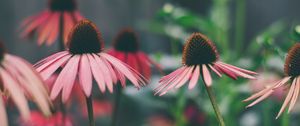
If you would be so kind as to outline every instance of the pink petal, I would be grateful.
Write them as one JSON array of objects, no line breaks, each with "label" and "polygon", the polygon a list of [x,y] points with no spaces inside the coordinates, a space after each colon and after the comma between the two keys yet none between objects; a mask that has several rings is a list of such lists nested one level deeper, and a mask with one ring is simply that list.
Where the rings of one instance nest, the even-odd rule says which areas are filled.
[{"label": "pink petal", "polygon": [[52,60],[58,56],[63,55],[67,55],[68,53],[68,51],[60,51],[62,52],[55,53],[51,55],[46,58],[41,60],[35,64],[33,65],[36,69],[37,68],[44,64],[44,63],[49,61]]},{"label": "pink petal", "polygon": [[181,81],[177,84],[175,88],[179,88],[185,84],[191,76],[194,68],[194,66],[189,67],[187,68],[189,69],[187,73]]},{"label": "pink petal", "polygon": [[48,38],[47,41],[47,45],[49,45],[53,44],[56,39],[57,39],[59,31],[60,21],[60,16],[62,15],[59,14],[55,17],[53,18],[57,18],[53,21],[53,25],[51,26],[52,28],[51,33],[50,33]]},{"label": "pink petal", "polygon": [[223,73],[230,77],[231,78],[235,80],[237,79],[237,75],[233,72],[232,72],[229,70],[219,65],[220,64],[215,63],[214,66],[215,68],[219,70]]},{"label": "pink petal", "polygon": [[212,85],[212,79],[209,71],[207,67],[205,66],[207,65],[202,65],[203,79],[206,85],[209,87]]},{"label": "pink petal", "polygon": [[256,78],[252,76],[244,73],[232,68],[222,64],[220,64],[218,65],[229,70],[235,73],[235,74],[245,78],[251,79],[255,79]]},{"label": "pink petal", "polygon": [[58,76],[56,81],[55,82],[51,91],[50,97],[52,100],[56,99],[56,98],[61,91],[62,89],[63,91],[62,99],[65,103],[68,98],[70,93],[69,93],[72,89],[77,73],[79,58],[80,57],[75,55],[68,61],[66,65],[62,70]]},{"label": "pink petal", "polygon": [[64,34],[63,32],[64,38],[64,42],[68,41],[67,40],[68,35],[71,29],[74,25],[75,22],[73,20],[71,16],[71,13],[69,12],[64,12],[64,15],[63,13],[64,19],[63,17],[64,21]]},{"label": "pink petal", "polygon": [[244,73],[249,74],[258,74],[255,72],[251,71],[239,68],[235,66],[221,62],[218,62],[224,65],[237,70]]},{"label": "pink petal", "polygon": [[129,69],[131,67],[127,66],[119,60],[105,53],[101,53],[100,56],[102,56],[108,60],[114,67],[129,79],[135,86],[139,88],[140,86],[140,85],[137,78],[136,78],[134,74],[136,74]]},{"label": "pink petal", "polygon": [[50,20],[46,22],[46,23],[43,27],[39,27],[42,29],[40,29],[41,31],[39,33],[38,40],[37,40],[39,45],[41,45],[47,38],[50,34],[51,32],[52,29],[53,31],[53,27],[55,23],[55,21],[58,21],[59,19],[59,14],[60,13],[56,12],[54,13],[50,16]]},{"label": "pink petal", "polygon": [[298,98],[299,94],[300,86],[300,82],[299,77],[298,77],[294,79],[296,79],[295,86],[296,84],[294,91],[293,96],[292,96],[290,105],[288,111],[289,114],[290,112],[293,108]]},{"label": "pink petal", "polygon": [[83,16],[82,17],[79,11],[76,11],[73,13],[77,23],[79,21],[85,18]]},{"label": "pink petal", "polygon": [[277,116],[276,115],[276,119],[279,117],[287,106],[290,101],[292,97],[292,95],[295,90],[296,81],[294,79],[293,81],[289,91],[288,95],[287,95],[285,100]]},{"label": "pink petal", "polygon": [[197,65],[193,73],[188,87],[189,89],[193,89],[196,85],[198,81],[200,74],[200,67],[201,66]]},{"label": "pink petal", "polygon": [[46,20],[50,17],[51,13],[48,12],[44,14],[39,16],[25,28],[21,35],[23,37],[25,37],[26,36],[39,26],[46,21],[48,21]]},{"label": "pink petal", "polygon": [[259,98],[249,105],[248,104],[247,108],[250,107],[251,107],[265,99],[270,96],[273,92],[273,90],[270,90],[267,92]]},{"label": "pink petal", "polygon": [[25,97],[22,90],[20,88],[15,80],[2,68],[0,68],[0,73],[2,78],[3,84],[10,94],[15,104],[19,110],[23,118],[28,119],[30,114],[30,111]]},{"label": "pink petal", "polygon": [[[66,65],[65,67],[62,71],[60,74],[65,79],[63,80],[67,80],[68,81],[61,83],[64,84],[62,98],[63,102],[66,102],[68,100],[74,85],[75,80],[78,72],[79,63],[80,59],[80,56],[78,55],[74,55]],[[59,76],[58,75],[57,82],[59,78]],[[65,68],[66,69],[64,74],[63,71],[64,73],[64,71]]]},{"label": "pink petal", "polygon": [[20,81],[19,82],[24,85],[23,86],[31,95],[35,100],[37,104],[46,116],[51,114],[49,104],[50,100],[48,97],[48,92],[40,76],[34,70],[30,65],[30,64],[23,60],[23,59],[10,55],[6,55],[8,63],[4,62],[6,65],[7,70],[12,69],[17,69],[17,72],[21,74],[15,78],[22,80]]},{"label": "pink petal", "polygon": [[54,62],[50,65],[41,71],[40,70],[40,74],[44,80],[47,80],[58,68],[62,66],[62,64],[66,63],[70,58],[72,55],[68,54],[70,55],[67,55],[58,60]]},{"label": "pink petal", "polygon": [[165,94],[171,89],[173,88],[186,76],[190,69],[188,68],[190,67],[185,67],[184,71],[177,76],[175,77],[174,81],[170,82],[171,83],[167,85],[169,86],[165,88],[159,96],[161,96]]},{"label": "pink petal", "polygon": [[86,96],[89,97],[91,95],[92,87],[92,75],[90,65],[88,58],[86,54],[83,54],[81,57],[80,67],[79,72],[79,81],[83,90],[84,91]]},{"label": "pink petal", "polygon": [[113,83],[117,83],[118,82],[118,78],[116,74],[114,69],[113,69],[111,65],[105,58],[101,57],[100,56],[101,60],[105,63],[105,66],[107,66],[109,70],[109,72],[113,80]]},{"label": "pink petal", "polygon": [[2,95],[0,98],[0,121],[2,126],[8,126],[7,115],[6,114],[6,110],[2,99]]},{"label": "pink petal", "polygon": [[104,77],[104,80],[108,88],[111,93],[113,92],[113,82],[111,77],[109,67],[108,69],[106,65],[98,55],[93,54],[94,58],[96,61],[100,69],[97,70],[101,70],[102,73]]},{"label": "pink petal", "polygon": [[222,77],[221,73],[218,72],[214,67],[209,64],[208,63],[209,68],[215,72],[219,77]]},{"label": "pink petal", "polygon": [[100,70],[101,70],[96,61],[91,54],[87,54],[90,64],[93,76],[94,76],[95,80],[96,80],[99,87],[102,93],[104,93],[106,89],[105,85],[104,76]]}]

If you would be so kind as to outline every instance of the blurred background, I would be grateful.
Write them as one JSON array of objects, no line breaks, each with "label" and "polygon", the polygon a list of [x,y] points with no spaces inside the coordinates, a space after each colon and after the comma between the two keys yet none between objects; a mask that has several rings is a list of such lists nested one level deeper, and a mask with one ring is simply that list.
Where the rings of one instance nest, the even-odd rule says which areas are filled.
[{"label": "blurred background", "polygon": [[[249,81],[245,79],[232,80],[227,77],[220,78],[214,77],[213,88],[226,123],[229,126],[295,126],[300,123],[299,118],[300,106],[299,102],[290,114],[285,114],[275,121],[275,118],[286,95],[286,89],[277,90],[274,96],[251,108],[245,109],[246,104],[242,100],[284,76],[283,67],[286,53],[290,47],[300,39],[299,8],[300,1],[296,0],[175,0],[77,0],[79,10],[84,17],[94,22],[101,31],[106,44],[106,48],[110,48],[112,40],[123,27],[131,27],[138,33],[142,52],[146,52],[151,58],[163,67],[165,74],[178,68],[181,64],[181,54],[183,45],[188,36],[194,32],[200,32],[207,35],[216,45],[224,62],[261,73],[256,81]],[[184,94],[185,99],[181,101],[176,90],[162,97],[154,96],[152,89],[157,86],[158,80],[162,75],[154,68],[151,83],[139,91],[129,85],[124,91],[120,106],[120,110],[117,124],[121,126],[175,126],[179,119],[183,119],[183,126],[214,126],[218,125],[207,95],[202,83],[192,90]],[[0,37],[9,52],[22,57],[33,63],[59,50],[58,43],[48,46],[38,46],[35,39],[24,39],[20,37],[20,24],[24,18],[38,13],[47,8],[47,0],[2,0],[0,6]],[[97,125],[110,125],[114,94],[98,94],[99,112],[97,119]],[[68,111],[72,117],[75,126],[80,126],[86,124],[87,120],[82,111],[78,109],[79,104],[73,103]],[[12,121],[18,118],[18,114],[9,113]],[[18,121],[13,121],[11,125],[18,125]],[[187,85],[181,88],[187,89]]]}]

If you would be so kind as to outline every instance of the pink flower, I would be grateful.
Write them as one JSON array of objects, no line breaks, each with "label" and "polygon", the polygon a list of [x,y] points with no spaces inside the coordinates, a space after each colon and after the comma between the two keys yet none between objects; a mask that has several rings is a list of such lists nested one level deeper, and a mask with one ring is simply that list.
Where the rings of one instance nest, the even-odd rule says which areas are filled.
[{"label": "pink flower", "polygon": [[114,48],[108,51],[108,53],[115,57],[124,62],[136,70],[144,76],[145,78],[150,79],[151,75],[151,70],[150,66],[153,65],[157,67],[160,72],[162,71],[161,67],[153,61],[143,52],[139,50],[139,42],[136,34],[132,29],[128,28],[127,28],[120,31],[114,41],[113,46]]},{"label": "pink flower", "polygon": [[51,117],[46,117],[39,112],[35,111],[32,111],[30,115],[30,120],[22,120],[21,118],[20,125],[23,126],[73,126],[73,122],[72,118],[68,115],[64,115],[63,113],[59,112],[54,113]]},{"label": "pink flower", "polygon": [[271,86],[269,86],[262,90],[254,94],[248,98],[243,101],[247,101],[256,100],[247,106],[247,107],[251,107],[265,99],[275,92],[275,90],[286,86],[291,82],[288,93],[280,110],[276,118],[277,119],[287,107],[289,104],[288,111],[289,113],[293,108],[298,98],[300,87],[300,77],[299,79],[300,71],[300,44],[298,43],[292,47],[288,53],[285,63],[284,69],[286,76]]},{"label": "pink flower", "polygon": [[6,52],[1,43],[0,48],[0,65],[1,63],[0,72],[0,79],[1,83],[0,84],[0,118],[1,126],[8,126],[5,105],[5,98],[11,98],[14,103],[19,110],[21,115],[24,119],[28,119],[30,114],[28,103],[26,99],[28,98],[33,100],[43,112],[44,114],[49,116],[51,114],[49,105],[50,101],[48,95],[47,89],[45,88],[43,83],[40,77],[37,73],[31,66],[28,62],[21,58],[7,53]]},{"label": "pink flower", "polygon": [[[248,82],[250,82],[250,87],[253,93],[258,92],[262,90],[267,87],[272,86],[269,84],[271,84],[280,80],[280,77],[278,75],[271,73],[262,73],[258,75],[256,80],[252,80]],[[285,94],[285,87],[280,87],[276,89],[275,89],[271,96],[272,96],[273,99],[277,101],[281,101],[283,98]]]},{"label": "pink flower", "polygon": [[21,27],[23,30],[21,37],[31,37],[35,34],[37,34],[37,38],[39,46],[45,42],[49,45],[53,44],[56,39],[57,41],[57,39],[59,35],[63,35],[64,42],[66,42],[67,36],[72,27],[79,21],[83,18],[80,13],[77,9],[77,6],[75,0],[49,0],[48,5],[49,9],[47,9],[36,15],[28,17],[22,22]]},{"label": "pink flower", "polygon": [[209,88],[212,84],[212,79],[210,74],[210,70],[217,74],[220,78],[224,74],[225,74],[233,79],[237,79],[237,77],[242,77],[251,79],[255,78],[251,75],[255,75],[257,73],[243,69],[224,63],[219,60],[219,55],[215,46],[207,37],[200,33],[193,33],[187,41],[185,45],[182,60],[183,66],[170,74],[161,78],[159,87],[155,89],[156,93],[160,93],[160,96],[163,95],[173,88],[179,88],[185,84],[190,79],[189,85],[189,89],[194,88],[198,81],[200,74],[204,82]]},{"label": "pink flower", "polygon": [[100,33],[97,29],[95,25],[91,22],[87,20],[83,20],[74,26],[69,35],[67,46],[68,50],[56,53],[40,61],[35,66],[40,73],[43,79],[46,80],[54,74],[59,69],[61,69],[57,78],[51,90],[50,96],[53,100],[61,93],[63,102],[67,101],[69,97],[75,82],[78,76],[80,86],[87,97],[91,96],[93,77],[95,79],[102,93],[106,92],[106,87],[112,94],[113,90],[113,84],[117,83],[117,81],[120,81],[122,85],[125,85],[125,77],[131,81],[133,85],[139,88],[143,85],[145,85],[145,79],[130,67],[124,63],[110,55],[103,52],[103,41]]}]

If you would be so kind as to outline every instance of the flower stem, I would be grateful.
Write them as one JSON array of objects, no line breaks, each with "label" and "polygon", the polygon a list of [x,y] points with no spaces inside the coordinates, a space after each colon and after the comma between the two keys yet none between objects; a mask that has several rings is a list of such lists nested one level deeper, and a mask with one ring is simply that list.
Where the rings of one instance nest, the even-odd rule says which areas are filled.
[{"label": "flower stem", "polygon": [[282,126],[289,126],[289,116],[288,112],[284,112],[282,116],[281,125]]},{"label": "flower stem", "polygon": [[176,126],[186,126],[186,123],[184,115],[184,110],[186,103],[187,100],[185,96],[186,89],[182,88],[180,89],[179,90],[178,95],[178,99],[176,104],[175,113],[175,117],[176,123],[175,121]]},{"label": "flower stem", "polygon": [[117,87],[116,94],[115,92],[114,106],[113,113],[111,121],[111,126],[115,126],[117,125],[117,121],[119,110],[119,106],[123,92],[122,93],[122,88],[120,84],[119,84],[115,87]]},{"label": "flower stem", "polygon": [[95,126],[94,116],[93,111],[93,105],[92,96],[88,97],[86,97],[86,101],[88,113],[89,121],[90,126]]},{"label": "flower stem", "polygon": [[214,110],[218,120],[221,126],[225,126],[224,120],[219,109],[214,95],[213,94],[211,87],[209,87],[205,84],[204,83],[205,86],[209,97]]}]

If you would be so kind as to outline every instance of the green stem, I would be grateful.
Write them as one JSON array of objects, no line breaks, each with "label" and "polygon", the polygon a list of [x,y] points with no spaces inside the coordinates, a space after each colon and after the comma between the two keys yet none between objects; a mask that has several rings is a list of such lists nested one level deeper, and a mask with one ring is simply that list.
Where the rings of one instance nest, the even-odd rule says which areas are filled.
[{"label": "green stem", "polygon": [[185,94],[186,90],[184,88],[180,88],[182,89],[179,89],[177,102],[176,104],[175,113],[175,120],[176,120],[175,124],[177,124],[174,126],[186,126],[186,122],[184,114],[184,109],[186,104],[187,98],[186,100]]},{"label": "green stem", "polygon": [[122,93],[122,88],[120,84],[119,85],[118,83],[117,88],[115,95],[114,107],[113,112],[114,110],[111,121],[111,126],[115,126],[117,125],[117,121],[119,110],[119,106],[123,92]]},{"label": "green stem", "polygon": [[269,117],[270,113],[270,101],[267,101],[263,106],[263,125],[266,126],[270,126],[271,125],[270,122],[271,122],[270,119],[270,115]]},{"label": "green stem", "polygon": [[90,126],[95,126],[94,116],[93,111],[93,107],[92,94],[90,97],[86,97],[86,101],[88,113],[89,121]]},{"label": "green stem", "polygon": [[282,126],[289,126],[289,116],[288,112],[284,112],[282,116],[281,125]]},{"label": "green stem", "polygon": [[218,106],[214,95],[213,95],[211,87],[206,86],[206,84],[204,84],[205,86],[209,97],[214,110],[218,120],[221,126],[225,126],[224,120],[222,116]]},{"label": "green stem", "polygon": [[235,51],[240,52],[243,48],[245,28],[245,21],[246,5],[246,1],[244,0],[236,0],[235,21],[235,42],[236,48],[237,50]]}]

